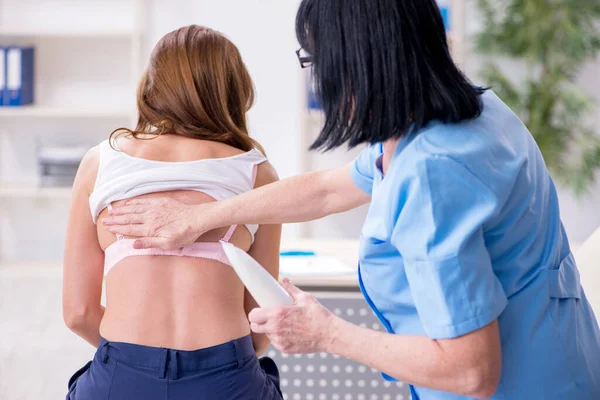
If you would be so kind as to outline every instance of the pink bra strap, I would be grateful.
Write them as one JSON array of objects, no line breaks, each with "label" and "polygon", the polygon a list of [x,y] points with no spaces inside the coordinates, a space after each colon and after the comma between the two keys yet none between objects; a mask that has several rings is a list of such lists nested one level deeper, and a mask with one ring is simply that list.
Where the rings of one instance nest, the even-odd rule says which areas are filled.
[{"label": "pink bra strap", "polygon": [[228,242],[231,238],[234,232],[237,227],[237,225],[232,225],[228,230],[221,240],[221,241]]},{"label": "pink bra strap", "polygon": [[[121,240],[124,239],[124,236],[120,234],[116,234],[116,236],[117,240]],[[107,207],[110,212],[112,209],[112,205],[110,202]]]}]

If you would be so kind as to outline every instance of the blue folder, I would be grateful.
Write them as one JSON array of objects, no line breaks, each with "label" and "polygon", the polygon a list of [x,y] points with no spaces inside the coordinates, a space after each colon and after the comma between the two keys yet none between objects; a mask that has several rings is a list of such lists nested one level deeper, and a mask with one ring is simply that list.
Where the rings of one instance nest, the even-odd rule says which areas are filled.
[{"label": "blue folder", "polygon": [[3,100],[3,104],[7,106],[20,106],[32,104],[34,100],[34,47],[9,47],[5,48],[6,86],[4,90]]}]

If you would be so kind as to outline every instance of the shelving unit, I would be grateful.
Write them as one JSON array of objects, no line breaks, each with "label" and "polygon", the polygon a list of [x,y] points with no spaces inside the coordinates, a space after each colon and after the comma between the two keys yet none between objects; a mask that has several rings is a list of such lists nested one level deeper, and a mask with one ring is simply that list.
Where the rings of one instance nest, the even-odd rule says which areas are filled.
[{"label": "shelving unit", "polygon": [[[36,263],[39,259],[59,264],[61,250],[56,246],[64,235],[66,226],[66,211],[71,195],[71,187],[40,187],[37,181],[36,146],[40,143],[53,144],[62,142],[95,145],[115,128],[132,125],[136,120],[135,91],[143,66],[142,54],[146,29],[145,0],[87,0],[83,2],[73,2],[69,0],[0,0],[0,45],[34,45],[36,49],[35,82],[35,104],[21,107],[0,107],[0,218],[2,229],[0,233],[0,262],[21,263]],[[35,241],[36,254],[31,254],[23,249],[15,249],[11,243],[20,243],[25,224],[34,225],[52,218],[51,222],[35,228],[43,231],[39,237],[25,239]]]}]

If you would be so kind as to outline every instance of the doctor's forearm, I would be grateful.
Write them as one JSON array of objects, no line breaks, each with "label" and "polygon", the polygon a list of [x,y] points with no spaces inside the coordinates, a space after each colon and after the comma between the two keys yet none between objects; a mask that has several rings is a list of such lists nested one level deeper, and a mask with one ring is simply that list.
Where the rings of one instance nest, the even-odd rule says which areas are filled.
[{"label": "doctor's forearm", "polygon": [[[282,180],[259,188],[227,200],[217,202],[215,206],[216,212],[212,213],[215,219],[213,226],[224,226],[236,224],[272,224],[304,222],[321,218],[328,215],[350,210],[368,202],[371,198],[355,186],[350,177],[348,166],[339,169],[313,172],[304,174]],[[206,218],[206,214],[198,210],[202,218]]]},{"label": "doctor's forearm", "polygon": [[406,336],[389,334],[362,328],[342,320],[338,320],[339,322],[334,330],[332,339],[327,349],[328,352],[340,355],[370,366],[404,382],[417,386],[459,394],[482,399],[490,397],[494,393],[497,382],[493,373],[488,373],[477,363],[445,350],[442,343],[431,339],[425,336]]}]

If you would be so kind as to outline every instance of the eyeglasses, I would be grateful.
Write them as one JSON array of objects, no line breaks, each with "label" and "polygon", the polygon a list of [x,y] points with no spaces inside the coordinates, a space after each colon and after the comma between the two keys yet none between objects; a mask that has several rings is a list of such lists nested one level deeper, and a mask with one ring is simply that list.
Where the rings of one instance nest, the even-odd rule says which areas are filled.
[{"label": "eyeglasses", "polygon": [[312,66],[313,64],[313,56],[309,54],[302,48],[301,48],[296,51],[300,64],[301,68],[308,68]]}]

